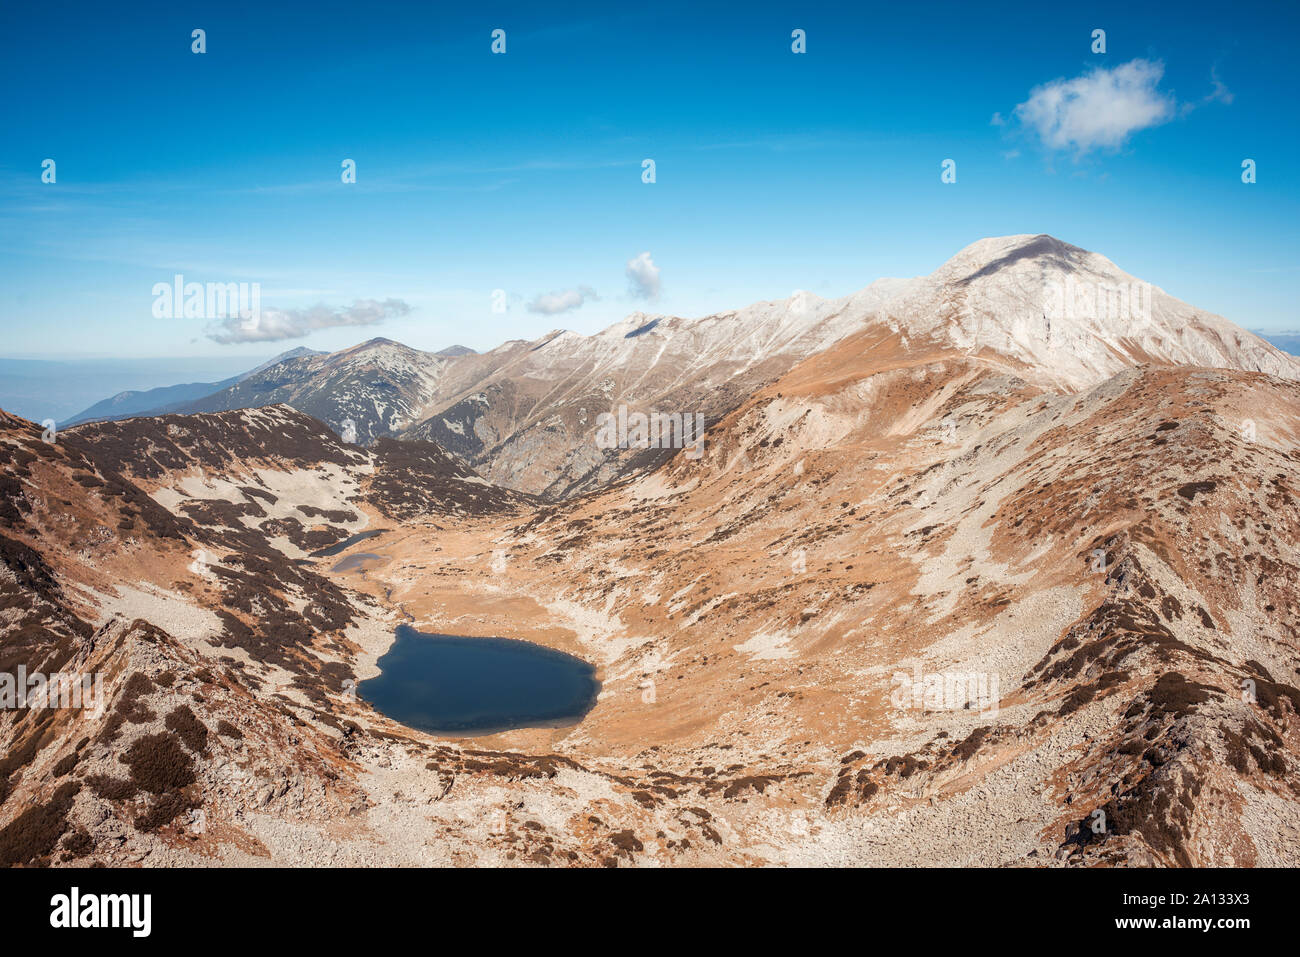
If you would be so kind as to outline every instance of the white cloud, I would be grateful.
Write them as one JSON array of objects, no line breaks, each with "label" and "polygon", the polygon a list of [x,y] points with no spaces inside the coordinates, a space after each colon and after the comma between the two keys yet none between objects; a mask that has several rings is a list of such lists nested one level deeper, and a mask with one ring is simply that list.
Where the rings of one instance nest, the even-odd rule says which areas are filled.
[{"label": "white cloud", "polygon": [[1045,146],[1055,150],[1075,149],[1080,155],[1096,149],[1120,147],[1133,132],[1168,122],[1177,112],[1175,98],[1156,89],[1165,71],[1162,62],[1136,59],[1111,69],[1097,68],[1072,79],[1058,79],[1034,88],[1027,101],[1016,106],[1014,116],[1020,123],[1036,132]]},{"label": "white cloud", "polygon": [[306,309],[260,309],[260,315],[246,319],[236,315],[223,318],[217,325],[215,330],[207,332],[208,338],[223,344],[282,340],[303,337],[316,330],[337,327],[373,325],[389,318],[407,315],[412,309],[404,300],[390,298],[385,300],[359,300],[346,307],[332,307],[322,304]]},{"label": "white cloud", "polygon": [[633,297],[652,301],[657,299],[661,290],[660,269],[653,261],[649,252],[643,252],[626,263],[626,274],[629,281],[630,291]]},{"label": "white cloud", "polygon": [[526,307],[529,311],[551,315],[566,312],[581,307],[586,301],[598,301],[599,298],[593,288],[586,286],[580,286],[575,288],[562,291],[537,295]]}]

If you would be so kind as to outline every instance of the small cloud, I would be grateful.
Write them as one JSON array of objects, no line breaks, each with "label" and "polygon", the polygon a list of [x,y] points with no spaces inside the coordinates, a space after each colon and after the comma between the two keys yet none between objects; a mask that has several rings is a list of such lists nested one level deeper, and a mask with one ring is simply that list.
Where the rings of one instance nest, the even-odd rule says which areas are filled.
[{"label": "small cloud", "polygon": [[1230,105],[1235,97],[1218,76],[1217,68],[1211,68],[1211,75],[1212,91],[1202,99],[1198,105],[1202,105],[1214,102],[1220,102],[1226,105]]},{"label": "small cloud", "polygon": [[1209,93],[1198,101],[1183,103],[1180,108],[1180,115],[1185,116],[1202,106],[1217,102],[1228,106],[1234,101],[1234,95],[1218,77],[1216,71],[1212,69],[1211,74],[1212,89]]},{"label": "small cloud", "polygon": [[1045,146],[1054,150],[1074,149],[1081,155],[1096,149],[1118,148],[1136,131],[1169,122],[1177,113],[1175,98],[1156,89],[1165,71],[1162,62],[1136,59],[1111,69],[1095,68],[1073,79],[1058,79],[1031,89],[1029,99],[1015,107],[1014,116],[1022,125],[1034,131]]},{"label": "small cloud", "polygon": [[653,261],[649,252],[643,252],[626,263],[626,274],[629,281],[630,292],[633,297],[652,301],[658,298],[661,288],[660,269]]},{"label": "small cloud", "polygon": [[580,286],[575,288],[562,291],[537,295],[526,307],[529,311],[551,315],[565,312],[580,308],[586,301],[600,301],[594,289],[587,286]]},{"label": "small cloud", "polygon": [[217,324],[216,330],[207,332],[208,338],[222,344],[277,341],[302,337],[321,329],[340,327],[373,325],[389,318],[407,315],[412,309],[404,300],[390,298],[385,300],[358,300],[346,307],[332,307],[322,304],[306,309],[261,309],[258,316],[245,319],[237,315],[224,318]]}]

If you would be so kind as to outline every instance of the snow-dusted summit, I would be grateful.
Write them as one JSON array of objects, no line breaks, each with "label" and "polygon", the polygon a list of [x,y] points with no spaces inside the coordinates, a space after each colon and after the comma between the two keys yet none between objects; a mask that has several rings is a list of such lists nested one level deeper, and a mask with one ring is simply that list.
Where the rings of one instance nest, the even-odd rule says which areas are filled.
[{"label": "snow-dusted summit", "polygon": [[1300,379],[1300,363],[1264,340],[1221,317],[1190,306],[1119,268],[1105,256],[1078,248],[1046,235],[1018,235],[980,240],[964,248],[929,276],[907,283],[872,316],[913,335],[935,335],[972,354],[994,353],[1022,364],[1028,376],[1074,390],[1090,387],[1129,366],[1145,363],[1204,366],[1264,372],[1284,378]]}]

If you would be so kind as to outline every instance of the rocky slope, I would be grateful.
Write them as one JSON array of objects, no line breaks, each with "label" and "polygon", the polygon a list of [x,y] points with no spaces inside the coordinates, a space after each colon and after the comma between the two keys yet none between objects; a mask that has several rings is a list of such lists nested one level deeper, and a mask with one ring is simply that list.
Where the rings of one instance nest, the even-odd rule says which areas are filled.
[{"label": "rocky slope", "polygon": [[231,387],[176,409],[180,413],[213,412],[286,404],[323,421],[348,441],[368,444],[380,436],[392,434],[414,423],[435,390],[444,369],[453,357],[419,351],[385,339],[376,339],[336,353],[306,356],[280,363],[246,378]]},{"label": "rocky slope", "polygon": [[350,814],[367,803],[339,749],[346,714],[355,709],[355,664],[360,645],[386,632],[391,613],[323,576],[332,561],[312,562],[310,553],[375,524],[399,520],[417,528],[526,507],[527,496],[494,488],[433,446],[363,449],[342,445],[323,424],[285,406],[215,415],[175,416],[82,426],[50,436],[31,423],[5,415],[0,430],[6,468],[0,492],[3,674],[99,676],[74,707],[6,706],[0,713],[5,757],[0,776],[0,863],[17,864],[80,860],[125,863],[150,855],[159,862],[229,838],[240,852],[266,856],[265,847],[236,824],[243,811],[283,798],[331,814]]},{"label": "rocky slope", "polygon": [[572,649],[603,665],[601,703],[562,742],[571,754],[615,755],[626,767],[653,767],[674,796],[656,796],[635,833],[664,828],[684,794],[729,829],[718,859],[824,863],[1282,864],[1293,862],[1300,817],[1297,796],[1298,561],[1300,388],[1264,374],[1144,367],[1128,370],[1079,395],[1059,395],[938,342],[900,348],[899,337],[879,330],[853,338],[800,366],[719,423],[700,462],[682,456],[647,478],[498,527],[490,541],[509,558],[502,571],[488,570],[482,537],[442,546],[452,567],[432,574],[417,567],[421,537],[395,550],[371,583],[424,625],[460,633],[510,633]]},{"label": "rocky slope", "polygon": [[[8,862],[262,860],[286,863],[933,863],[1290,864],[1297,844],[1297,630],[1300,398],[1294,385],[1259,374],[1137,368],[1078,396],[1057,396],[939,344],[919,354],[864,335],[800,366],[721,422],[703,459],[678,458],[648,477],[566,505],[429,506],[412,522],[382,492],[383,454],[347,448],[291,410],[262,410],[236,428],[221,417],[182,418],[149,436],[74,432],[46,447],[34,426],[10,422],[4,439],[25,472],[6,492],[6,653],[29,668],[95,670],[108,676],[102,716],[27,711],[5,726],[8,761],[0,843]],[[453,633],[526,637],[597,661],[604,691],[582,724],[455,742],[400,728],[354,698],[352,681],[370,675],[398,619]],[[383,522],[388,531],[365,544],[377,561],[331,574],[330,562],[302,565],[307,548]],[[129,475],[96,463],[129,442]]]},{"label": "rocky slope", "polygon": [[[39,427],[7,416],[0,424],[5,469],[0,494],[0,668],[103,674],[102,710],[0,710],[0,860],[5,863],[636,864],[1295,865],[1300,839],[1300,502],[1300,386],[1272,353],[1215,320],[1153,305],[1154,331],[1052,323],[1052,336],[1073,334],[1068,358],[1043,354],[1026,288],[1059,259],[1076,271],[1103,269],[1090,255],[1030,238],[967,255],[945,278],[880,287],[870,318],[717,407],[700,456],[670,450],[581,495],[549,502],[487,482],[438,444],[380,439],[367,447],[340,442],[325,424],[287,407],[85,425],[43,442]],[[603,691],[580,724],[453,740],[412,731],[378,714],[354,694],[402,622],[454,635],[522,637],[595,662]],[[902,307],[965,283],[943,321]],[[437,373],[483,379],[503,357],[487,354]],[[338,559],[312,553],[377,532]],[[1244,369],[1203,367],[1210,348]]]}]

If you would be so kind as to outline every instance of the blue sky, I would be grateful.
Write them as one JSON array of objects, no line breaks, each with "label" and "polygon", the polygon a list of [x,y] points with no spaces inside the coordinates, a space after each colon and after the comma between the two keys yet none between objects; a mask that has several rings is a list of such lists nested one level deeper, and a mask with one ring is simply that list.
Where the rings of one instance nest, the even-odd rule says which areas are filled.
[{"label": "blue sky", "polygon": [[[1294,291],[1300,272],[1295,3],[1182,4],[1176,14],[1118,4],[719,5],[656,2],[642,5],[487,4],[463,12],[433,3],[9,4],[1,16],[0,67],[6,115],[0,138],[0,282],[7,291],[0,356],[265,356],[299,345],[334,350],[380,334],[429,350],[459,342],[480,350],[559,327],[594,332],[636,310],[694,316],[805,290],[843,296],[881,276],[923,274],[981,236],[1044,232],[1104,254],[1135,275],[1253,330],[1300,328]],[[180,272],[189,282],[260,282],[263,304],[297,330],[385,314],[380,323],[327,327],[281,341],[219,342],[212,320],[154,317],[152,287]],[[792,29],[807,31],[807,54],[791,53]],[[507,53],[490,53],[492,29],[506,30]],[[956,160],[957,183],[940,183],[942,160]],[[1256,160],[1258,182],[1241,183],[1242,159]],[[356,160],[357,183],[340,182],[342,160]],[[191,53],[192,29],[205,29],[207,53]],[[1106,54],[1091,53],[1093,29],[1106,30]],[[43,159],[56,160],[56,183],[41,183]],[[656,160],[656,183],[641,182],[644,158]],[[506,313],[491,310],[494,289],[508,293]],[[645,253],[637,284],[628,265]]]}]

